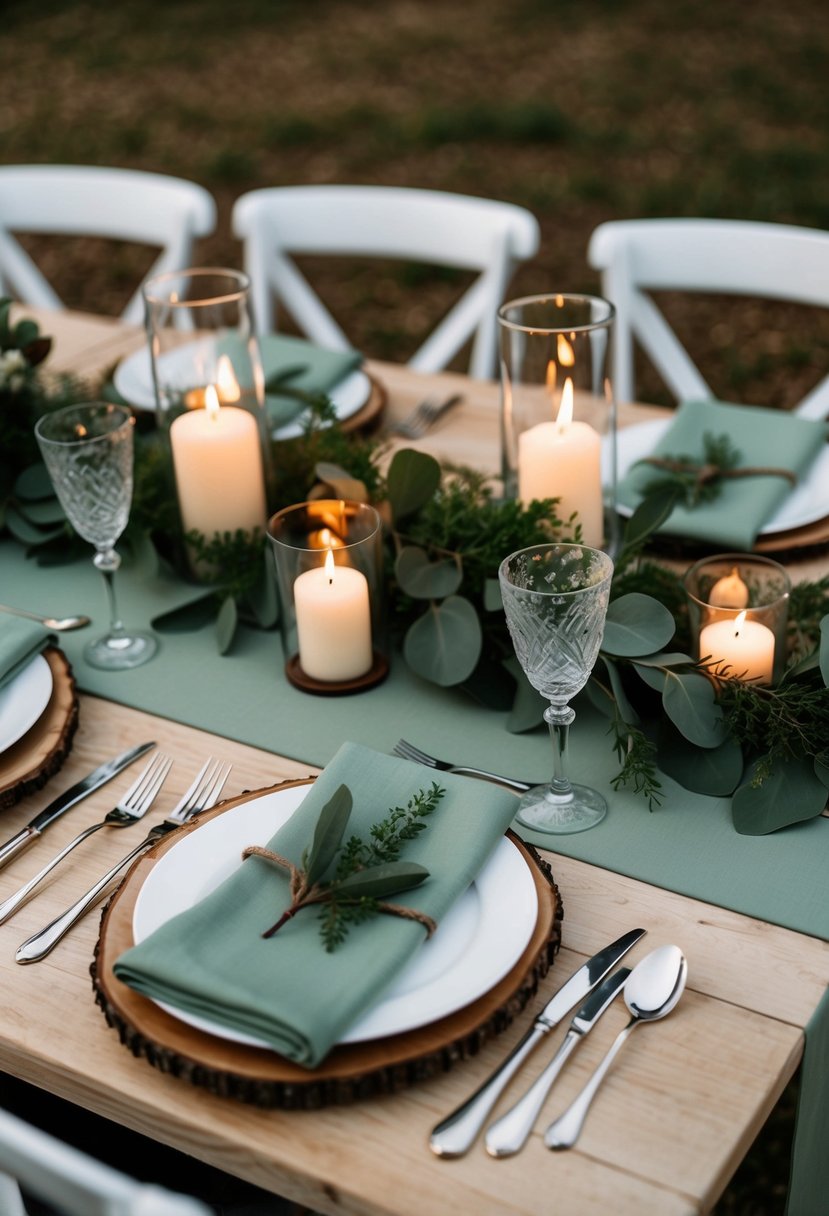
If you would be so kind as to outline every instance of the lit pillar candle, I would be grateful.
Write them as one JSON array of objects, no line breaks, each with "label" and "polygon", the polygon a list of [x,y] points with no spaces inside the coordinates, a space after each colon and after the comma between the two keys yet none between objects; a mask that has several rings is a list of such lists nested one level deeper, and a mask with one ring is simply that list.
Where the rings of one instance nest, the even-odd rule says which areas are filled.
[{"label": "lit pillar candle", "polygon": [[329,549],[324,566],[305,571],[294,581],[294,601],[298,638],[299,662],[305,674],[313,679],[328,682],[343,682],[362,676],[371,669],[373,660],[369,593],[367,580],[361,572],[351,567],[335,565],[333,552]]},{"label": "lit pillar candle", "polygon": [[708,601],[712,606],[742,609],[748,607],[749,597],[749,589],[740,576],[738,568],[734,566],[730,575],[721,578],[715,582],[709,594]]},{"label": "lit pillar candle", "polygon": [[726,675],[763,684],[771,684],[772,678],[775,644],[773,631],[760,622],[746,619],[746,612],[741,612],[733,619],[715,621],[703,627],[700,633],[699,647],[700,657],[710,656],[713,663],[711,675]]},{"label": "lit pillar candle", "polygon": [[565,522],[575,511],[582,530],[584,544],[600,547],[603,537],[603,503],[601,479],[601,442],[599,434],[587,423],[573,419],[573,384],[568,376],[563,387],[558,415],[555,421],[543,422],[520,434],[518,442],[518,493],[522,503],[529,503],[532,499],[559,498],[557,514]]},{"label": "lit pillar candle", "polygon": [[206,408],[188,411],[175,419],[171,425],[170,436],[178,498],[185,532],[195,530],[207,536],[241,529],[248,532],[264,527],[266,519],[266,501],[263,467],[256,421],[246,410],[231,406],[220,406],[215,388],[209,385],[205,391]]}]

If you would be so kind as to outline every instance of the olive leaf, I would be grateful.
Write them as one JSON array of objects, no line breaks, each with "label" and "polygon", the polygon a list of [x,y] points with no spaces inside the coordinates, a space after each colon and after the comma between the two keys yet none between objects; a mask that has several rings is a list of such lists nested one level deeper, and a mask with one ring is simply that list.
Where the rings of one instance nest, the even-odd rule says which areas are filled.
[{"label": "olive leaf", "polygon": [[414,623],[407,632],[403,645],[404,658],[411,669],[430,681],[444,687],[462,683],[472,674],[480,656],[482,644],[482,631],[478,616],[472,604],[464,598],[454,595],[438,604],[432,604],[425,614]]},{"label": "olive leaf", "polygon": [[455,593],[462,583],[463,573],[460,561],[449,558],[431,560],[425,550],[421,546],[407,545],[399,551],[395,564],[395,575],[402,590],[413,598],[428,599],[442,599]]},{"label": "olive leaf", "polygon": [[348,787],[341,784],[323,807],[318,817],[312,842],[307,858],[303,855],[303,866],[306,871],[307,886],[312,886],[321,879],[333,861],[340,847],[353,805],[352,795]]},{"label": "olive leaf", "polygon": [[395,893],[410,889],[421,884],[430,874],[429,870],[416,863],[401,861],[384,863],[352,874],[338,882],[337,895],[348,899],[365,898],[380,899]]},{"label": "olive leaf", "polygon": [[635,657],[649,655],[663,648],[672,638],[676,628],[674,618],[668,609],[653,597],[637,592],[631,592],[612,601],[609,605],[601,649],[612,655],[620,657]]}]

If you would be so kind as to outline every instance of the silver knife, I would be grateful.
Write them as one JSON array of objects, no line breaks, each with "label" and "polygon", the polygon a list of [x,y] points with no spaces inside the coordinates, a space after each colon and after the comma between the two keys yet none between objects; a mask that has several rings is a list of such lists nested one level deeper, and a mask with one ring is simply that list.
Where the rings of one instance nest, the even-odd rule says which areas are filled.
[{"label": "silver knife", "polygon": [[526,1033],[499,1067],[470,1098],[433,1129],[429,1142],[431,1150],[438,1156],[452,1158],[460,1156],[469,1150],[497,1099],[514,1074],[536,1046],[612,969],[646,932],[642,927],[629,932],[602,950],[576,971],[546,1005]]},{"label": "silver knife", "polygon": [[98,767],[86,777],[56,798],[13,837],[0,847],[0,869],[37,839],[46,828],[79,801],[114,777],[130,764],[155,746],[155,742],[148,742],[137,746]]},{"label": "silver knife", "polygon": [[606,978],[598,988],[593,991],[573,1018],[567,1033],[554,1057],[522,1098],[488,1129],[485,1142],[487,1154],[494,1157],[506,1157],[517,1153],[525,1144],[553,1084],[576,1045],[581,1042],[622,988],[630,974],[630,968],[623,967]]}]

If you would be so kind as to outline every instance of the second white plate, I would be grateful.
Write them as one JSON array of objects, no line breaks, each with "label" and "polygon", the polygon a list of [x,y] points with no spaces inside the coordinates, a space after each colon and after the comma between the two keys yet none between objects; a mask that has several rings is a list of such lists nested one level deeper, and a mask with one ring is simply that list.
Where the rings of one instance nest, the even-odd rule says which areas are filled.
[{"label": "second white plate", "polygon": [[52,671],[46,659],[41,655],[37,655],[13,680],[0,691],[0,753],[20,740],[35,723],[47,707],[53,690],[53,680]]},{"label": "second white plate", "polygon": [[[377,1004],[355,1023],[339,1042],[354,1043],[409,1031],[445,1016],[479,998],[508,973],[525,949],[537,921],[538,903],[534,881],[524,857],[512,842],[504,837],[474,883],[457,902]],[[183,838],[158,860],[140,889],[133,914],[133,937],[137,944],[165,922],[202,899],[237,868],[242,848],[253,843],[265,845],[277,829],[293,814],[307,793],[307,785],[264,794],[227,811]],[[185,1023],[231,1041],[269,1049],[269,1044],[159,1002],[168,1013]]]}]

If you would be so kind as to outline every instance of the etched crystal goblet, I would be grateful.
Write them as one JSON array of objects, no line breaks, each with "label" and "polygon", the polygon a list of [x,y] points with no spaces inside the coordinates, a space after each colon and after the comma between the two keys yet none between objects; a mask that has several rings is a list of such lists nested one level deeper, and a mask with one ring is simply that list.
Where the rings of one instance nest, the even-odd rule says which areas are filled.
[{"label": "etched crystal goblet", "polygon": [[133,419],[129,409],[101,402],[70,406],[44,416],[35,425],[36,438],[60,503],[70,522],[81,537],[95,546],[94,564],[104,577],[110,616],[110,626],[107,634],[90,642],[84,649],[84,657],[89,664],[97,668],[117,670],[135,667],[151,659],[158,645],[153,635],[125,630],[118,613],[113,580],[121,560],[114,547],[128,521],[133,489]]},{"label": "etched crystal goblet", "polygon": [[608,808],[604,797],[596,790],[569,782],[567,760],[569,728],[576,715],[568,703],[585,686],[600,651],[614,565],[606,553],[582,545],[550,543],[522,549],[505,558],[499,569],[499,581],[509,630],[518,659],[532,686],[551,702],[543,714],[550,730],[554,754],[553,776],[549,784],[536,786],[522,797],[517,816],[519,822],[539,832],[554,834],[574,833],[593,827],[603,819]]}]

